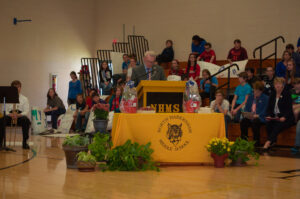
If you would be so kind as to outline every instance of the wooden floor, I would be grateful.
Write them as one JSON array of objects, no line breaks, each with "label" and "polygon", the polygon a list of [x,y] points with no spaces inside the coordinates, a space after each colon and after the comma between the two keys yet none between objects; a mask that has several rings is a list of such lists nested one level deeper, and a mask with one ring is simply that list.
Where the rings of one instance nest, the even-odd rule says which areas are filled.
[{"label": "wooden floor", "polygon": [[[228,167],[221,169],[217,169],[208,166],[192,167],[162,167],[160,172],[103,172],[99,171],[91,173],[82,173],[75,170],[66,169],[64,154],[61,148],[62,138],[48,138],[37,136],[32,136],[31,140],[34,144],[33,151],[26,151],[17,146],[17,152],[0,152],[0,198],[7,199],[22,198],[39,198],[46,199],[75,198],[134,199],[195,199],[208,199],[212,198],[216,199],[229,198],[248,199],[246,198],[257,199],[262,198],[283,199],[300,199],[300,159],[265,156],[261,157],[258,166],[255,166],[253,161],[249,167],[238,168]],[[294,172],[288,170],[299,170]],[[285,171],[287,173],[279,173]]]}]

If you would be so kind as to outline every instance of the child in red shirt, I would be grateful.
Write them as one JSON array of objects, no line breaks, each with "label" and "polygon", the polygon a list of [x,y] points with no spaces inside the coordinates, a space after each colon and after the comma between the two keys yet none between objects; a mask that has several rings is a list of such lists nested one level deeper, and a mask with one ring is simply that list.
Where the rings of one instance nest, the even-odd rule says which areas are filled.
[{"label": "child in red shirt", "polygon": [[214,51],[214,50],[211,49],[211,43],[206,43],[204,47],[205,47],[205,51],[200,55],[199,55],[197,59],[198,61],[203,60],[206,62],[212,63],[216,64],[216,55]]},{"label": "child in red shirt", "polygon": [[171,64],[171,69],[169,71],[169,75],[173,75],[182,76],[184,73],[182,69],[180,69],[179,62],[177,59],[173,59],[171,63],[172,65]]},{"label": "child in red shirt", "polygon": [[90,110],[92,107],[92,103],[93,105],[92,101],[92,97],[94,93],[98,93],[97,92],[95,89],[91,89],[89,92],[89,96],[86,97],[86,103],[88,106]]},{"label": "child in red shirt", "polygon": [[245,48],[241,47],[241,41],[238,39],[237,38],[234,42],[234,48],[233,48],[229,51],[228,56],[227,58],[230,63],[234,62],[235,61],[240,61],[248,59],[248,57],[247,52]]},{"label": "child in red shirt", "polygon": [[185,73],[186,77],[188,77],[187,79],[191,78],[192,77],[197,83],[199,87],[200,84],[200,78],[199,80],[200,72],[200,66],[197,64],[196,55],[191,53],[189,56],[188,64],[186,68]]}]

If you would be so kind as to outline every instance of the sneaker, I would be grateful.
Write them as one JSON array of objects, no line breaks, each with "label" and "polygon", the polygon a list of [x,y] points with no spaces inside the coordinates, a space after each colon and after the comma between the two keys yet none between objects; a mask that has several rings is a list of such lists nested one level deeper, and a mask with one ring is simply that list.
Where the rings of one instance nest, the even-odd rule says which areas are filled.
[{"label": "sneaker", "polygon": [[50,130],[47,130],[43,132],[39,133],[39,135],[48,135],[53,133],[55,131],[52,129],[48,129]]}]

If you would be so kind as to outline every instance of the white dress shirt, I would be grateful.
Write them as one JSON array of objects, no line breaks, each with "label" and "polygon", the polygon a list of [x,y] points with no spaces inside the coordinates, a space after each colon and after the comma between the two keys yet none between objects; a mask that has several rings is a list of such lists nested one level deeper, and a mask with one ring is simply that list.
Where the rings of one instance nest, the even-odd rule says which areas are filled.
[{"label": "white dress shirt", "polygon": [[[21,115],[23,116],[27,116],[29,119],[29,103],[28,98],[21,94],[19,94],[19,102],[20,103],[16,104],[16,110],[18,110],[22,112]],[[6,104],[6,115],[8,115],[13,109],[13,104]]]}]

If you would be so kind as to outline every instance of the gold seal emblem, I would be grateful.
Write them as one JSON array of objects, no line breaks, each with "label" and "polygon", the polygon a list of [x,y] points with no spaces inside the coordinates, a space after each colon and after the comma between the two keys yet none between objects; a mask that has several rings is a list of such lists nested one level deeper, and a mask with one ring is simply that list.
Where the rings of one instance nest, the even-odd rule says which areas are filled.
[{"label": "gold seal emblem", "polygon": [[179,151],[186,147],[190,142],[190,135],[192,131],[191,127],[188,121],[183,117],[179,115],[172,115],[168,117],[164,118],[160,124],[157,132],[161,135],[159,141],[162,147],[169,151]]}]

